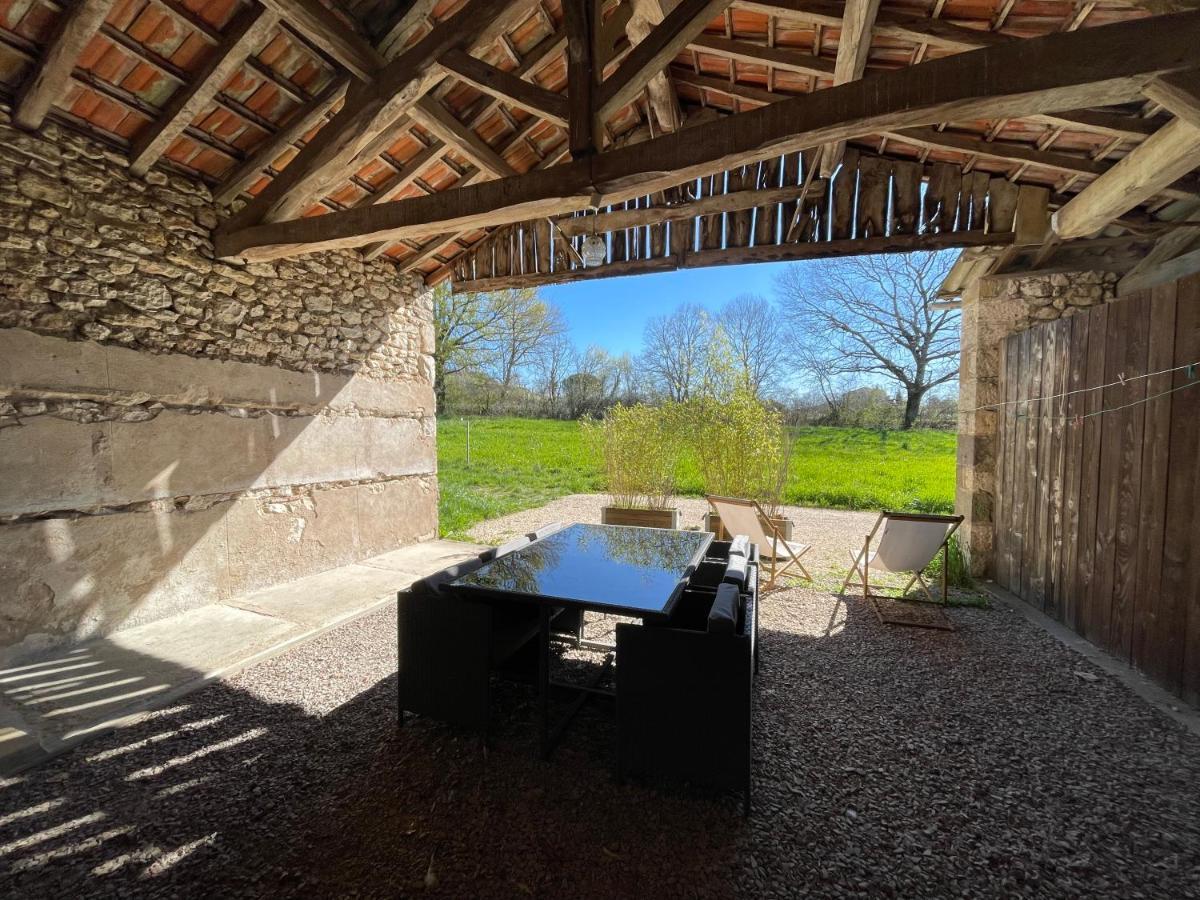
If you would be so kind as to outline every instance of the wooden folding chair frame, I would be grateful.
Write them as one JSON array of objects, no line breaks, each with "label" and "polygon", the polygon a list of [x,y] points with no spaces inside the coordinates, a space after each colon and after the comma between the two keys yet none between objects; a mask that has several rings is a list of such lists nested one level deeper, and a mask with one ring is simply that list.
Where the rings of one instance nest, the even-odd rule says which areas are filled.
[{"label": "wooden folding chair frame", "polygon": [[[869,572],[870,544],[882,524],[887,520],[947,523],[951,525],[941,545],[942,562],[940,584],[942,597],[941,602],[944,606],[948,600],[947,574],[948,566],[948,542],[963,520],[964,516],[953,516],[933,514],[901,513],[882,511],[870,533],[866,536],[862,550],[856,555],[852,550],[849,554],[853,562],[839,593],[844,594],[848,586],[862,586],[864,599],[882,595],[872,595],[869,591]],[[914,583],[919,584],[931,604],[936,602],[927,584],[921,576],[921,571],[915,571],[912,577],[903,590],[901,597],[906,596]],[[860,575],[862,581],[852,582],[851,579],[856,573]]]},{"label": "wooden folding chair frame", "polygon": [[[802,573],[803,578],[811,582],[812,578],[800,558],[812,548],[808,544],[798,553],[794,552],[789,543],[785,540],[757,501],[713,495],[705,497],[719,517],[721,512],[713,501],[753,508],[766,535],[771,538],[771,562],[769,580],[762,590],[770,590],[774,585],[777,578],[784,575],[794,566]],[[781,541],[791,559],[777,570],[778,560],[778,549]],[[722,526],[728,531],[728,526],[722,518]],[[760,547],[760,559],[763,554]]]}]

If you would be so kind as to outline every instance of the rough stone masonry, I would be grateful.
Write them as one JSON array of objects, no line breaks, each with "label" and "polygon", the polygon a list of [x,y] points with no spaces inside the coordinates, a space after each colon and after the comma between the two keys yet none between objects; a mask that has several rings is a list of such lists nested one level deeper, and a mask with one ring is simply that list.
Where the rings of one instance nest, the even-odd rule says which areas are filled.
[{"label": "rough stone masonry", "polygon": [[324,253],[270,264],[233,265],[214,260],[210,232],[224,214],[201,183],[158,171],[132,177],[123,154],[51,124],[35,135],[10,127],[7,108],[0,108],[0,653],[71,641],[141,623],[382,552],[437,533],[431,297],[419,279],[400,274],[389,261],[366,262],[355,252]]}]

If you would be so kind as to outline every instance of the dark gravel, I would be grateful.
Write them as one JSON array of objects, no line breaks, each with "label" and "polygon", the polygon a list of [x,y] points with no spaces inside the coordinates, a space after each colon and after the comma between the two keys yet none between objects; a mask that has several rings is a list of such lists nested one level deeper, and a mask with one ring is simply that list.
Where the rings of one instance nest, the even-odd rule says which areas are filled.
[{"label": "dark gravel", "polygon": [[840,603],[826,594],[795,590],[772,594],[765,601],[763,662],[756,715],[755,810],[745,821],[737,798],[613,781],[611,708],[587,706],[549,764],[537,760],[533,696],[527,688],[507,685],[497,690],[496,739],[488,754],[472,736],[414,718],[397,733],[394,709],[394,610],[389,607],[200,692],[142,723],[96,740],[0,788],[0,897],[397,897],[552,897],[1033,896],[1200,897],[1200,741],[1018,617],[1004,610],[952,609],[956,634],[882,628],[859,602]]}]

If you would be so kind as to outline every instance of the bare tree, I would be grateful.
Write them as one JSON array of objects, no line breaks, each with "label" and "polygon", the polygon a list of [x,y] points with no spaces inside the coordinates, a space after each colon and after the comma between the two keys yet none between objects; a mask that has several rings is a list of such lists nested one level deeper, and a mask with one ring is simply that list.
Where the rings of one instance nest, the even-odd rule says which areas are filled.
[{"label": "bare tree", "polygon": [[706,381],[714,326],[710,315],[704,308],[693,304],[684,304],[668,315],[657,317],[646,323],[640,360],[643,368],[661,387],[670,400],[686,401]]},{"label": "bare tree", "polygon": [[746,294],[733,298],[721,310],[717,319],[723,331],[739,380],[758,397],[776,385],[782,375],[787,353],[782,334],[782,323],[766,299],[758,295]]},{"label": "bare tree", "polygon": [[881,376],[897,383],[906,398],[901,428],[911,428],[919,415],[922,399],[932,388],[957,378],[959,346],[959,324],[956,312],[928,308],[951,263],[951,254],[914,253],[901,255],[867,256],[790,265],[777,279],[776,291],[798,357],[817,361],[831,374],[850,373]]},{"label": "bare tree", "polygon": [[489,362],[492,338],[504,311],[492,302],[489,295],[470,292],[453,294],[445,281],[434,289],[434,345],[435,395],[438,413],[445,411],[447,378],[464,370],[481,368]]},{"label": "bare tree", "polygon": [[573,363],[576,357],[576,348],[564,332],[553,336],[542,344],[535,352],[530,365],[536,380],[536,386],[542,397],[546,414],[555,417],[561,414],[563,403],[563,381],[573,370]]},{"label": "bare tree", "polygon": [[512,387],[522,366],[529,364],[537,351],[548,341],[567,330],[561,311],[557,307],[541,299],[536,290],[527,288],[500,291],[490,294],[490,303],[500,313],[492,330],[493,358],[493,375],[506,392]]}]

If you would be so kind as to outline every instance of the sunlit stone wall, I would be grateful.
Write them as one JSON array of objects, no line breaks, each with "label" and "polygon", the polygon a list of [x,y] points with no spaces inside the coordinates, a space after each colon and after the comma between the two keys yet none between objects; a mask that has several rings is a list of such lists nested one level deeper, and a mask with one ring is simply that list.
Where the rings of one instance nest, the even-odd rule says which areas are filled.
[{"label": "sunlit stone wall", "polygon": [[354,252],[328,253],[270,264],[228,265],[214,260],[209,233],[222,214],[202,184],[156,171],[141,179],[128,175],[123,155],[51,125],[40,136],[14,130],[0,111],[0,647],[65,642],[141,623],[383,552],[436,533],[435,422],[433,418],[431,298],[418,280],[399,274],[389,262],[365,262]]}]

